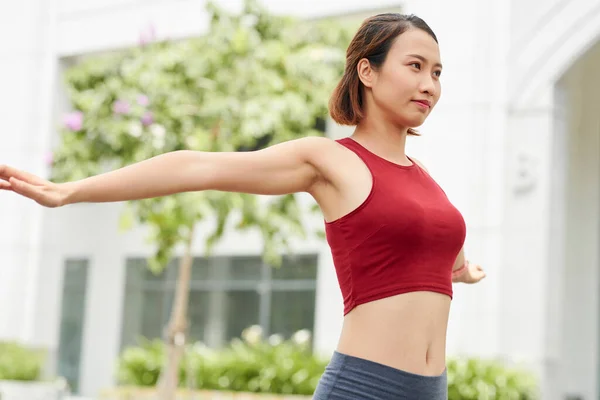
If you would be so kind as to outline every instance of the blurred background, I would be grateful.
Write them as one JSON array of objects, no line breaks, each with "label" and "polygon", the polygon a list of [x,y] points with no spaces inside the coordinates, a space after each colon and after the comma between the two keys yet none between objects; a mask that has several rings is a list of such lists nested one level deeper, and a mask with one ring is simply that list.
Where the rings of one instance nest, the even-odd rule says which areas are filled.
[{"label": "blurred background", "polygon": [[[600,113],[600,4],[599,0],[405,0],[259,1],[225,0],[22,0],[0,2],[0,90],[1,122],[0,162],[58,181],[75,180],[173,150],[248,151],[305,135],[347,136],[353,128],[336,126],[327,116],[327,97],[343,72],[345,47],[364,18],[382,12],[415,13],[427,21],[439,37],[444,67],[442,99],[417,138],[409,139],[407,152],[421,160],[465,216],[468,227],[466,256],[486,268],[488,277],[476,286],[456,285],[448,335],[450,399],[600,399],[599,333]],[[9,193],[0,193],[0,391],[3,399],[149,399],[161,373],[169,322],[186,321],[185,340],[185,355],[179,364],[179,386],[207,399],[225,391],[280,395],[309,396],[336,344],[342,323],[343,306],[330,254],[322,234],[323,222],[311,199],[303,195],[266,198],[236,194],[200,193],[126,204],[80,204],[49,210]],[[174,307],[178,281],[188,294],[187,309]]]}]

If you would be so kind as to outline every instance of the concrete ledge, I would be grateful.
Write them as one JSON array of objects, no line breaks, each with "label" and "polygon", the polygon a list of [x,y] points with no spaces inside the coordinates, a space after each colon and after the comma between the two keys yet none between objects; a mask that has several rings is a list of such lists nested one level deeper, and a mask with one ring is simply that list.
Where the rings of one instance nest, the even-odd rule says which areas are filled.
[{"label": "concrete ledge", "polygon": [[0,400],[66,400],[66,393],[63,386],[58,383],[30,382],[6,381],[0,381]]},{"label": "concrete ledge", "polygon": [[[176,396],[176,400],[310,400],[312,396],[270,394],[258,393],[231,392],[219,391],[201,391],[179,390]],[[120,389],[113,389],[104,391],[97,400],[157,400],[156,394],[154,388],[124,388]]]}]

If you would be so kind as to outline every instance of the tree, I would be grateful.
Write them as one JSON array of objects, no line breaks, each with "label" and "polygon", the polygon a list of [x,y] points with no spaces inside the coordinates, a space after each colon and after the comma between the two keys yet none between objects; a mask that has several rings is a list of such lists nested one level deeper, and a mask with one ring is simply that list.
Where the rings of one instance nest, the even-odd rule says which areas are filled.
[{"label": "tree", "polygon": [[[269,14],[254,0],[246,0],[242,12],[236,15],[224,11],[211,2],[206,6],[211,20],[208,33],[201,37],[173,42],[143,43],[140,47],[86,59],[66,71],[66,83],[73,110],[65,116],[60,143],[53,156],[53,181],[75,180],[140,161],[167,152],[185,149],[204,151],[250,151],[279,142],[309,135],[321,135],[316,124],[326,116],[329,94],[344,67],[344,50],[349,40],[349,31],[342,26],[326,20],[307,22]],[[126,228],[137,222],[149,227],[156,252],[149,262],[153,271],[158,272],[168,264],[177,246],[184,245],[185,251],[180,263],[174,304],[165,337],[168,346],[167,359],[158,385],[161,399],[171,399],[178,382],[177,372],[185,344],[187,307],[192,259],[191,248],[196,223],[207,220],[215,221],[214,230],[205,240],[208,252],[228,229],[258,230],[264,240],[263,256],[266,262],[277,266],[282,249],[287,248],[289,239],[307,234],[300,220],[301,213],[295,195],[266,198],[245,194],[208,191],[130,202],[122,220]]]}]

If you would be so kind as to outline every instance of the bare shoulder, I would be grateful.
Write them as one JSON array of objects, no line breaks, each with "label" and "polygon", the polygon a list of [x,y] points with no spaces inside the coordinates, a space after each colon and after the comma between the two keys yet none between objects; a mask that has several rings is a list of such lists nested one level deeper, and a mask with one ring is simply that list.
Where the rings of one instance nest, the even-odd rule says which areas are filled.
[{"label": "bare shoulder", "polygon": [[298,148],[308,159],[312,163],[317,167],[325,167],[329,165],[335,165],[339,158],[345,156],[345,147],[338,143],[333,139],[325,137],[312,136],[296,140],[296,144]]},{"label": "bare shoulder", "polygon": [[353,152],[343,145],[339,143],[334,139],[325,137],[307,137],[299,140],[303,143],[298,143],[306,157],[308,162],[319,172],[321,183],[326,184],[323,186],[333,186],[337,188],[342,187],[344,182],[355,179],[357,171],[361,171],[365,168],[362,162]]},{"label": "bare shoulder", "polygon": [[336,146],[336,142],[329,138],[321,136],[308,136],[299,139],[293,140],[296,146],[300,149],[306,150],[313,154],[320,150],[326,150],[331,149]]},{"label": "bare shoulder", "polygon": [[330,138],[317,136],[309,136],[283,143],[276,146],[285,146],[289,150],[281,153],[283,157],[294,157],[303,163],[311,165],[316,171],[321,181],[330,182],[337,180],[334,172],[339,169],[339,165],[347,161],[346,148]]},{"label": "bare shoulder", "polygon": [[295,140],[299,145],[311,150],[326,149],[331,149],[340,145],[336,141],[330,138],[322,136],[310,136]]}]

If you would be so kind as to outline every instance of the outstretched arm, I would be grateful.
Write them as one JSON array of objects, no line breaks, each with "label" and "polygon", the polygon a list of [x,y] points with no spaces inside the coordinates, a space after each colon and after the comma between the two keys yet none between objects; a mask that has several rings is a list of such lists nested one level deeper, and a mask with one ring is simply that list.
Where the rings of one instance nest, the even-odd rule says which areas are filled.
[{"label": "outstretched arm", "polygon": [[480,265],[470,263],[465,257],[464,252],[464,246],[459,253],[454,264],[452,272],[452,281],[455,283],[463,282],[461,283],[476,283],[485,278],[486,274]]},{"label": "outstretched arm", "polygon": [[311,190],[312,186],[321,179],[318,155],[325,153],[326,148],[331,142],[328,138],[308,137],[278,144],[262,150],[250,152],[213,152],[181,151],[171,152],[109,172],[77,181],[58,184],[47,181],[29,173],[7,166],[0,166],[0,189],[9,190],[30,198],[47,207],[56,207],[79,202],[114,202],[156,197],[189,191],[212,190],[277,195]]}]

